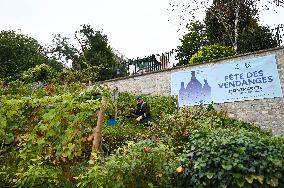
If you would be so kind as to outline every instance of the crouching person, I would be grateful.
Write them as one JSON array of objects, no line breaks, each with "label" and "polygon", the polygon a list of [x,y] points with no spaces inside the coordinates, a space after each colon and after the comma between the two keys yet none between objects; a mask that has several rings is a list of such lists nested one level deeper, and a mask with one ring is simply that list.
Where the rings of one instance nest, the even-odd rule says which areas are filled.
[{"label": "crouching person", "polygon": [[136,120],[138,123],[144,125],[142,126],[147,126],[151,125],[150,120],[151,122],[151,116],[150,109],[149,105],[145,102],[141,96],[138,96],[137,99],[137,108],[135,112],[134,112],[138,117],[137,116]]}]

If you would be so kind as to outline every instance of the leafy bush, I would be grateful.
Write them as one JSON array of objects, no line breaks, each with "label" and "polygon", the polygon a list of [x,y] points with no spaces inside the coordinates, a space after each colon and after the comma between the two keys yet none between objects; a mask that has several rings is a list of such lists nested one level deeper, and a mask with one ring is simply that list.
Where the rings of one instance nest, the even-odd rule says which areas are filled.
[{"label": "leafy bush", "polygon": [[26,169],[24,168],[19,169],[14,180],[13,181],[17,187],[29,188],[30,187],[41,187],[46,188],[59,187],[60,183],[60,181],[62,178],[62,173],[58,168],[44,164],[40,159],[41,158],[35,158],[37,159],[32,159],[32,164],[29,164]]},{"label": "leafy bush", "polygon": [[92,127],[96,124],[95,110],[99,108],[100,102],[96,100],[89,100],[80,102],[76,101],[74,97],[70,95],[61,95],[63,96],[58,96],[39,98],[29,98],[13,99],[9,100],[2,98],[0,113],[1,132],[0,139],[5,141],[6,145],[15,142],[19,142],[18,147],[20,151],[19,157],[24,161],[37,156],[41,156],[46,158],[48,162],[56,163],[63,162],[67,160],[72,160],[74,157],[83,156],[86,149],[86,137],[92,131]]},{"label": "leafy bush", "polygon": [[108,154],[112,153],[117,149],[124,146],[130,141],[136,142],[140,140],[142,140],[143,135],[142,137],[143,132],[146,135],[148,131],[141,127],[124,124],[119,123],[119,124],[114,127],[105,127],[103,130],[103,147],[104,151]]},{"label": "leafy bush", "polygon": [[284,187],[284,144],[284,137],[272,137],[242,129],[232,131],[229,129],[224,129],[220,128],[213,130],[206,128],[201,131],[194,131],[190,138],[189,142],[184,151],[184,157],[183,162],[185,167],[187,167],[184,176],[184,186],[189,187]]},{"label": "leafy bush", "polygon": [[156,140],[160,140],[164,143],[174,148],[175,152],[181,153],[184,147],[188,142],[193,131],[201,129],[205,126],[209,127],[213,130],[219,128],[224,128],[229,129],[232,131],[236,131],[241,128],[259,133],[268,136],[273,133],[260,129],[260,128],[248,123],[239,121],[228,117],[224,111],[217,112],[214,108],[205,108],[201,106],[197,107],[187,108],[181,108],[178,112],[171,114],[167,114],[160,116],[160,120],[153,123],[151,127],[146,129],[142,127],[135,125],[132,121],[127,119],[118,121],[120,122],[114,127],[105,127],[103,131],[104,144],[104,148],[107,153],[112,153],[116,149],[125,145],[127,141],[131,141],[136,142],[147,139]]},{"label": "leafy bush", "polygon": [[14,153],[10,152],[7,152],[1,145],[0,150],[0,186],[1,188],[4,187],[12,187],[12,180],[15,176],[15,172],[17,171],[17,161],[16,156]]},{"label": "leafy bush", "polygon": [[[157,121],[161,119],[161,115],[162,116],[166,114],[171,114],[175,112],[176,110],[176,101],[177,101],[174,97],[170,96],[152,96],[142,95],[144,100],[150,107],[151,114],[153,121]],[[129,93],[124,92],[120,92],[118,98],[118,115],[122,118],[129,117],[133,116],[131,114],[131,110],[129,109],[133,108],[136,109],[136,100],[137,96],[134,95]]]},{"label": "leafy bush", "polygon": [[65,70],[60,73],[58,77],[59,77],[59,81],[62,83],[70,83],[68,84],[74,83],[79,81],[82,83],[88,83],[89,81],[93,82],[98,80],[99,74],[101,71],[101,67],[97,66],[88,66],[87,68],[80,70]]},{"label": "leafy bush", "polygon": [[260,128],[248,123],[239,121],[228,117],[225,111],[217,111],[213,108],[209,107],[197,106],[198,107],[186,108],[181,108],[177,113],[164,115],[160,119],[149,131],[145,133],[150,138],[154,137],[154,136],[163,140],[173,147],[174,147],[177,152],[181,152],[184,146],[188,142],[193,131],[201,129],[205,126],[209,127],[213,130],[219,128],[224,128],[229,129],[232,131],[238,130],[241,128],[248,130],[254,131],[264,135],[271,135],[271,133],[260,129]]},{"label": "leafy bush", "polygon": [[54,79],[55,79],[57,75],[55,70],[49,66],[45,64],[40,64],[42,65],[36,65],[35,67],[31,68],[30,68],[22,73],[22,80],[26,82],[26,83],[39,82],[37,81],[46,82],[50,82]]},{"label": "leafy bush", "polygon": [[177,59],[179,59],[179,63],[175,65],[177,66],[184,65],[188,64],[189,61],[192,56],[193,55],[197,52],[200,47],[208,43],[206,28],[204,24],[198,21],[194,22],[190,22],[192,23],[188,24],[188,30],[186,34],[182,36],[181,40],[180,38],[181,44],[180,46],[177,46]]},{"label": "leafy bush", "polygon": [[29,83],[27,84],[22,81],[16,80],[17,81],[12,81],[8,83],[4,82],[0,83],[0,92],[0,96],[5,96],[5,98],[10,99],[19,99],[25,97],[32,97],[41,98],[52,94],[53,95],[58,95],[69,94],[73,96],[78,96],[82,93],[84,94],[88,87],[85,83],[75,82],[71,84],[67,85],[67,84],[63,85],[56,83],[47,84],[45,83],[39,82]]},{"label": "leafy bush", "polygon": [[119,148],[115,154],[106,158],[105,164],[100,165],[96,165],[91,168],[85,173],[79,176],[79,180],[78,187],[139,187],[143,188],[150,187],[173,187],[176,181],[176,175],[175,169],[179,166],[174,152],[168,146],[147,140],[135,144],[131,142],[126,146],[122,148]]},{"label": "leafy bush", "polygon": [[199,51],[193,55],[189,61],[189,64],[200,63],[211,60],[235,55],[235,50],[231,47],[223,46],[219,44],[213,44],[215,45],[210,45],[202,47],[201,47]]},{"label": "leafy bush", "polygon": [[[13,82],[10,86],[3,86],[2,90],[0,114],[0,186],[2,182],[10,186],[27,187],[42,184],[47,187],[70,187],[78,183],[79,187],[95,186],[112,187],[183,187],[188,186],[199,187],[211,187],[224,185],[231,186],[261,186],[263,180],[263,186],[282,186],[283,168],[283,160],[279,160],[283,152],[284,138],[271,137],[271,132],[264,131],[248,123],[242,122],[229,118],[225,112],[218,112],[211,106],[205,107],[183,108],[176,112],[176,99],[172,97],[148,96],[143,96],[145,100],[150,106],[154,121],[152,127],[146,128],[137,126],[135,120],[130,114],[130,108],[136,108],[136,96],[128,93],[119,93],[118,104],[118,114],[119,120],[116,126],[103,127],[103,151],[106,151],[91,169],[87,168],[87,162],[90,158],[91,152],[91,141],[90,136],[97,120],[96,111],[101,103],[97,94],[105,94],[111,103],[111,91],[106,91],[101,87],[96,86],[92,89],[83,84],[77,83],[71,84],[69,88],[56,84],[37,86],[37,89],[32,89],[30,85],[23,85],[21,89],[21,82]],[[184,151],[182,163],[186,169],[185,173],[183,167],[176,168],[180,165],[176,158],[180,154]],[[107,115],[114,115],[114,104],[108,104]],[[182,176],[184,185],[179,184]],[[237,160],[237,165],[229,162]],[[15,91],[14,96],[8,93]],[[11,90],[19,86],[18,90]],[[77,182],[73,177],[78,177]],[[234,156],[235,152],[239,156]]]},{"label": "leafy bush", "polygon": [[8,83],[4,82],[2,82],[2,86],[0,88],[0,95],[10,96],[10,98],[17,98],[17,96],[28,96],[32,94],[32,90],[31,86],[26,84],[22,81],[16,80],[17,81],[12,81]]}]

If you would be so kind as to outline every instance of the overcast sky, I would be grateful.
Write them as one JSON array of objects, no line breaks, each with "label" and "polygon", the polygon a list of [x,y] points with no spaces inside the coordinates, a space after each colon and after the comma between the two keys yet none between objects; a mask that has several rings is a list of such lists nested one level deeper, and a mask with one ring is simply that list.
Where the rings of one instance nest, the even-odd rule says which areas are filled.
[{"label": "overcast sky", "polygon": [[[21,30],[21,33],[26,34],[36,39],[42,44],[51,44],[52,34],[60,34],[67,37],[73,37],[75,32],[79,29],[81,24],[90,24],[96,30],[103,30],[103,33],[107,35],[111,46],[113,47],[129,58],[142,57],[155,53],[160,53],[169,51],[179,45],[179,39],[182,35],[182,32],[177,32],[179,26],[174,16],[167,11],[168,6],[168,0],[0,0],[0,30]],[[265,13],[261,18],[266,24],[273,25],[279,23],[283,23],[284,15],[283,11],[277,15],[273,13]]]}]

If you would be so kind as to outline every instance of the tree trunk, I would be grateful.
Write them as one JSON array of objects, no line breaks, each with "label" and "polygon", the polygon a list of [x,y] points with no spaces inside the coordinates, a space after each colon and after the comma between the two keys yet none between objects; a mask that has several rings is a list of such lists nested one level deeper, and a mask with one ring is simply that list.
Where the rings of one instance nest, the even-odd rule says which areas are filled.
[{"label": "tree trunk", "polygon": [[238,48],[238,44],[237,39],[238,41],[238,37],[239,29],[238,31],[239,18],[240,4],[240,0],[236,0],[236,4],[235,15],[234,32],[234,41],[233,45],[236,52]]},{"label": "tree trunk", "polygon": [[91,158],[90,160],[94,162],[96,161],[95,156],[94,154],[99,151],[101,150],[102,130],[104,123],[105,118],[105,114],[107,107],[107,98],[104,96],[102,96],[102,98],[100,110],[98,116],[97,125],[94,130],[93,134],[93,138],[92,153]]}]

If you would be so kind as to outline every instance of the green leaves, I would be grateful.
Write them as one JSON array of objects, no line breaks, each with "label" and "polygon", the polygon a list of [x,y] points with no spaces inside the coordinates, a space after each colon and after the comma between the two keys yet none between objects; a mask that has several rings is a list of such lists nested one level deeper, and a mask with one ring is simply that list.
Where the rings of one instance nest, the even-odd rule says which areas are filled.
[{"label": "green leaves", "polygon": [[278,187],[279,185],[278,179],[276,178],[271,178],[273,179],[269,179],[266,181],[268,185],[270,185],[272,187]]},{"label": "green leaves", "polygon": [[8,144],[12,143],[14,140],[14,135],[12,133],[8,133],[6,136],[5,143]]},{"label": "green leaves", "polygon": [[15,179],[13,179],[14,184],[18,187],[28,188],[29,187],[58,187],[60,184],[61,176],[62,173],[60,169],[43,164],[42,159],[38,157],[31,160],[32,164],[28,165],[26,169],[23,168],[18,171],[15,176]]},{"label": "green leaves", "polygon": [[172,149],[165,145],[156,143],[150,140],[146,140],[137,143],[129,142],[128,145],[118,149],[116,153],[106,158],[104,163],[92,166],[89,170],[79,176],[80,183],[76,186],[81,187],[150,187],[173,187],[175,183],[175,170],[179,165],[176,157]]},{"label": "green leaves", "polygon": [[[151,114],[153,121],[157,121],[161,119],[165,114],[171,114],[175,112],[176,108],[176,101],[177,101],[174,97],[162,96],[145,96],[147,95],[143,96],[144,101],[148,103],[150,107]],[[122,118],[131,116],[131,108],[136,108],[136,96],[132,94],[124,92],[120,92],[118,98],[118,107],[119,111],[118,115]]]},{"label": "green leaves", "polygon": [[23,72],[22,73],[21,79],[27,83],[40,82],[38,81],[45,82],[50,82],[53,80],[51,79],[56,79],[57,74],[55,70],[48,65],[44,64],[39,64],[41,65],[37,65],[34,67],[32,67],[27,70]]},{"label": "green leaves", "polygon": [[20,73],[36,65],[46,62],[48,58],[44,55],[42,46],[34,39],[14,31],[0,31],[0,64],[1,68],[0,73],[0,77],[9,80],[14,80],[20,77]]},{"label": "green leaves", "polygon": [[216,173],[212,173],[209,172],[205,173],[205,174],[208,179],[212,179],[215,174]]},{"label": "green leaves", "polygon": [[252,184],[254,180],[257,180],[262,186],[264,181],[264,176],[260,175],[251,175],[249,176],[245,176],[245,180],[250,184]]},{"label": "green leaves", "polygon": [[200,47],[206,45],[208,42],[206,36],[206,32],[205,25],[197,21],[198,22],[194,22],[190,23],[188,30],[189,30],[188,33],[183,36],[181,40],[182,45],[177,47],[177,56],[179,60],[179,62],[177,65],[177,66],[184,65],[188,64],[189,61],[192,56],[198,51]]},{"label": "green leaves", "polygon": [[232,187],[236,186],[241,187],[260,187],[269,185],[273,187],[278,187],[284,176],[283,167],[284,145],[283,146],[284,137],[275,137],[268,135],[250,131],[241,128],[232,132],[230,129],[219,128],[210,130],[206,127],[194,132],[189,141],[189,142],[184,151],[184,165],[189,160],[193,161],[191,165],[187,165],[189,169],[190,175],[184,178],[189,179],[190,185],[194,187],[204,183],[210,187],[216,187],[224,185],[228,187]]},{"label": "green leaves", "polygon": [[222,168],[226,170],[231,170],[232,169],[232,165],[228,164],[222,164]]},{"label": "green leaves", "polygon": [[[79,80],[82,82],[88,83],[88,81],[100,81],[115,78],[118,76],[122,76],[126,75],[127,70],[122,64],[118,62],[121,57],[117,57],[116,53],[113,53],[112,49],[109,44],[107,36],[100,31],[95,31],[90,25],[82,24],[80,30],[75,32],[75,40],[79,42],[81,47],[79,48],[75,45],[73,45],[69,38],[63,37],[59,34],[54,36],[52,49],[50,50],[55,58],[59,61],[65,60],[65,64],[67,61],[72,63],[72,70],[67,71],[63,71],[59,79],[63,82],[73,83],[71,82]],[[118,75],[117,70],[119,68],[121,75]]]},{"label": "green leaves", "polygon": [[[64,154],[68,159],[72,159],[76,156],[81,155],[85,149],[86,142],[82,137],[87,135],[95,124],[96,118],[94,110],[99,108],[100,103],[96,101],[82,101],[79,103],[74,96],[68,94],[59,96],[39,98],[31,98],[13,99],[2,102],[2,109],[10,109],[5,111],[5,113],[0,114],[0,120],[4,126],[1,126],[1,135],[5,136],[8,144],[15,140],[13,132],[16,132],[18,136],[22,136],[26,131],[30,133],[29,137],[21,140],[21,147],[19,148],[26,159],[32,158],[37,155],[46,156],[47,152],[44,147],[56,148],[56,152],[48,154],[55,162],[60,162],[60,157]],[[74,113],[74,109],[76,109],[76,113]],[[19,124],[23,127],[18,127]]]},{"label": "green leaves", "polygon": [[205,46],[201,48],[200,48],[198,52],[193,55],[189,61],[189,64],[192,64],[205,62],[211,60],[227,57],[235,55],[235,50],[231,47],[223,46],[219,44],[214,44],[212,45]]},{"label": "green leaves", "polygon": [[[103,155],[97,154],[97,161],[87,169],[87,163],[91,154],[92,131],[97,119],[95,112],[100,106],[100,101],[97,97],[97,93],[102,93],[110,98],[110,91],[103,91],[100,87],[93,90],[87,91],[83,89],[79,92],[61,94],[61,90],[50,96],[34,94],[27,97],[21,97],[1,96],[0,120],[1,150],[5,144],[14,143],[0,151],[0,169],[6,170],[1,174],[7,174],[9,180],[14,179],[13,185],[24,187],[29,187],[43,184],[47,187],[66,187],[60,182],[71,182],[80,187],[94,186],[131,187],[224,187],[281,187],[283,183],[283,173],[284,139],[282,135],[277,137],[250,124],[228,118],[225,112],[218,112],[212,108],[195,107],[191,108],[183,108],[176,112],[175,105],[176,100],[170,97],[144,96],[145,100],[150,106],[154,121],[153,127],[147,128],[134,126],[129,113],[131,107],[135,107],[136,96],[126,93],[119,93],[118,106],[119,123],[115,126],[103,128]],[[109,104],[107,114],[114,115],[113,105]],[[11,170],[10,165],[16,166]],[[72,177],[77,176],[77,181]]]}]

